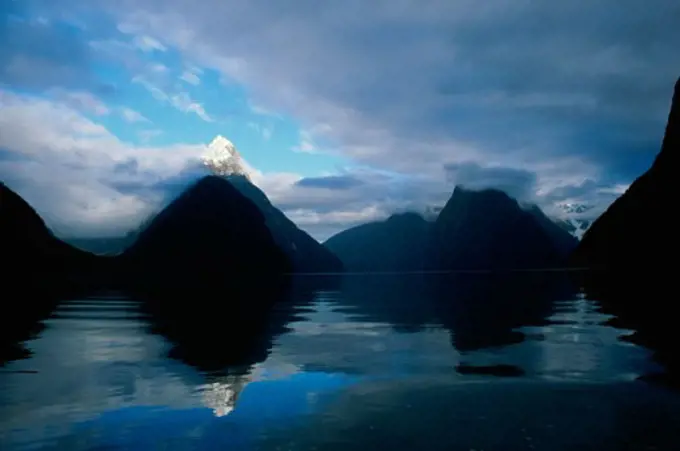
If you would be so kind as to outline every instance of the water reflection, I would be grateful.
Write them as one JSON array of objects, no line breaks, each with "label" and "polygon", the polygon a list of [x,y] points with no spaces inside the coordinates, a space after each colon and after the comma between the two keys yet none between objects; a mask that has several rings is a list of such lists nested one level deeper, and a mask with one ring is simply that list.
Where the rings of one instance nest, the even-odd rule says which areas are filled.
[{"label": "water reflection", "polygon": [[[577,449],[597,443],[598,449],[618,449],[623,442],[644,443],[645,433],[656,434],[649,443],[659,446],[680,438],[670,424],[680,419],[679,396],[636,381],[637,376],[660,369],[652,364],[649,351],[621,338],[632,331],[611,327],[613,314],[603,311],[593,291],[581,292],[562,275],[516,277],[411,276],[346,277],[341,286],[312,284],[308,279],[275,294],[275,307],[262,316],[233,310],[234,294],[192,293],[190,304],[167,298],[142,301],[114,293],[64,301],[45,323],[45,330],[24,345],[33,352],[30,358],[9,363],[0,372],[0,450],[42,446],[47,449],[148,449],[157,446],[194,449],[334,449],[379,447],[445,449],[527,449],[529,442],[537,449]],[[202,310],[190,312],[187,305],[203,305]],[[185,309],[163,309],[163,302]]]},{"label": "water reflection", "polygon": [[598,273],[586,273],[579,276],[578,281],[583,288],[588,298],[597,300],[603,311],[615,316],[610,319],[609,324],[615,327],[634,331],[625,337],[626,341],[647,347],[655,351],[655,359],[665,368],[645,377],[652,380],[680,387],[680,359],[677,351],[680,344],[677,331],[677,315],[674,299],[675,288],[673,275],[668,272],[641,272]]},{"label": "water reflection", "polygon": [[215,416],[220,417],[227,415],[234,410],[238,397],[245,386],[249,381],[247,376],[236,374],[237,375],[224,376],[220,382],[214,382],[199,387],[203,392],[203,401],[205,405],[213,410]]},{"label": "water reflection", "polygon": [[[49,316],[57,304],[62,300],[75,295],[74,291],[60,287],[53,288],[38,284],[24,283],[20,280],[3,280],[3,286],[0,295],[3,300],[3,316],[0,320],[0,368],[11,361],[30,357],[31,351],[23,345],[23,342],[34,337],[43,330],[43,320]],[[30,299],[30,302],[24,302],[24,299]]]}]

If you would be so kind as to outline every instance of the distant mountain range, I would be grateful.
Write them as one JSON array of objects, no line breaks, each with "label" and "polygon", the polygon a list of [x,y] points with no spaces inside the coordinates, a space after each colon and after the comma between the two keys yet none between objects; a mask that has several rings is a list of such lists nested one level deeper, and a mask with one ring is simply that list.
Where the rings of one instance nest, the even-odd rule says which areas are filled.
[{"label": "distant mountain range", "polygon": [[415,213],[395,215],[385,221],[361,225],[337,234],[325,242],[325,246],[337,254],[350,271],[481,270],[518,269],[556,267],[563,266],[569,254],[577,245],[577,240],[547,217],[538,207],[522,208],[517,201],[498,190],[473,191],[457,186],[450,199],[433,222],[429,222]]},{"label": "distant mountain range", "polygon": [[[74,246],[56,238],[38,215],[19,195],[0,182],[0,242],[5,260],[12,264],[3,271],[5,284],[22,280],[71,280],[92,278],[99,271],[143,273],[146,281],[156,277],[166,283],[201,274],[228,280],[238,274],[274,275],[292,272],[338,272],[344,269],[352,271],[391,271],[433,269],[522,269],[560,267],[570,253],[572,265],[609,268],[662,266],[666,264],[657,256],[674,247],[676,237],[671,216],[674,187],[673,171],[680,151],[680,81],[676,88],[661,150],[651,168],[644,174],[591,225],[588,205],[566,204],[562,206],[567,216],[574,215],[572,220],[552,221],[536,206],[523,206],[503,192],[491,189],[475,191],[457,187],[443,209],[428,209],[427,218],[411,213],[395,215],[385,221],[358,226],[335,235],[322,246],[285,216],[247,176],[225,165],[219,166],[230,173],[220,176],[207,176],[197,181],[140,229],[125,237],[96,240],[72,240]],[[77,247],[99,253],[121,253],[114,257],[98,257]],[[223,161],[216,157],[210,163],[215,165]],[[574,237],[582,233],[580,245]],[[227,157],[232,158],[234,153],[227,149]]]},{"label": "distant mountain range", "polygon": [[556,218],[554,218],[554,222],[572,235],[580,240],[591,225],[594,219],[590,213],[594,207],[588,205],[582,204],[565,203],[557,206],[563,212]]}]

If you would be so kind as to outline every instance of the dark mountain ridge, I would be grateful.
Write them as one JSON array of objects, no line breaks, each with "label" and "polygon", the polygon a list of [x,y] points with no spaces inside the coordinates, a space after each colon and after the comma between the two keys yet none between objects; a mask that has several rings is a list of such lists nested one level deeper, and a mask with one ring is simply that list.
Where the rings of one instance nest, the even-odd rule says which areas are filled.
[{"label": "dark mountain ridge", "polygon": [[424,269],[426,256],[425,252],[431,224],[421,216],[415,213],[403,213],[393,215],[385,221],[376,222],[360,225],[341,232],[328,239],[323,245],[340,258],[348,271],[358,272],[381,271],[418,271]]},{"label": "dark mountain ridge", "polygon": [[513,270],[518,269],[539,269],[563,267],[578,241],[550,219],[536,205],[524,208],[514,199],[501,191],[492,189],[480,190],[471,190],[458,186],[433,224],[414,213],[395,215],[386,221],[361,225],[339,233],[328,240],[325,245],[339,256],[349,270],[362,272],[381,271]]},{"label": "dark mountain ridge", "polygon": [[0,247],[2,251],[2,256],[6,263],[3,270],[3,275],[6,283],[33,278],[39,279],[47,276],[52,278],[65,277],[69,278],[80,272],[90,269],[97,260],[95,256],[72,246],[55,237],[35,210],[20,196],[0,181]]},{"label": "dark mountain ridge", "polygon": [[680,78],[676,84],[665,133],[660,151],[649,170],[635,180],[624,194],[619,197],[592,225],[586,233],[572,257],[572,264],[594,268],[627,269],[646,269],[664,267],[668,264],[666,254],[677,247],[678,239],[674,207],[676,199],[674,195],[677,181],[674,177],[678,166],[678,154],[680,150]]},{"label": "dark mountain ridge", "polygon": [[297,273],[330,273],[343,271],[343,265],[340,259],[308,234],[299,228],[282,212],[273,205],[264,193],[244,176],[240,175],[233,175],[228,177],[229,182],[243,195],[255,204],[265,218],[265,222],[278,246],[286,255],[291,262],[293,271]]},{"label": "dark mountain ridge", "polygon": [[265,223],[265,217],[254,204],[223,178],[216,176],[206,176],[191,186],[159,213],[139,234],[136,240],[118,259],[127,268],[161,279],[176,277],[187,279],[232,280],[243,274],[258,275],[262,277],[289,272],[291,268],[290,262],[278,247]]},{"label": "dark mountain ridge", "polygon": [[526,210],[521,207],[517,201],[501,191],[493,189],[474,191],[458,186],[435,222],[430,245],[430,263],[432,269],[456,270],[488,270],[541,269],[559,267],[564,265],[569,252],[576,246],[577,240],[550,220],[536,207]]},{"label": "dark mountain ridge", "polygon": [[0,253],[3,263],[0,273],[0,353],[0,366],[6,361],[26,356],[26,351],[18,343],[40,330],[38,322],[49,314],[60,299],[78,295],[96,285],[103,284],[103,280],[98,277],[99,260],[94,256],[68,245],[55,237],[35,210],[20,196],[0,181]]}]

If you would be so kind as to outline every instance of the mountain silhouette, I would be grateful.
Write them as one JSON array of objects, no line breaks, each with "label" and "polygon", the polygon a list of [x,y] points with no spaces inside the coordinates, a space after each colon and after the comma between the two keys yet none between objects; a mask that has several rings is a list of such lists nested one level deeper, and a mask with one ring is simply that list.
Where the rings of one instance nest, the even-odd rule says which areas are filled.
[{"label": "mountain silhouette", "polygon": [[60,277],[73,276],[76,272],[90,268],[96,260],[95,256],[72,246],[55,237],[38,214],[22,197],[0,182],[0,247],[2,251],[2,256],[6,263],[2,271],[5,283],[17,281],[17,277],[22,280],[32,279],[39,280],[46,278],[54,279]]},{"label": "mountain silhouette", "polygon": [[375,271],[409,271],[422,270],[424,266],[424,261],[431,224],[416,213],[403,213],[394,215],[384,221],[370,223],[357,226],[341,232],[328,239],[324,245],[340,258],[348,271],[360,272]]},{"label": "mountain silhouette", "polygon": [[570,231],[565,229],[560,223],[551,219],[536,205],[532,205],[527,211],[531,214],[549,237],[561,256],[563,258],[570,255],[578,245],[578,238],[573,235]]},{"label": "mountain silhouette", "polygon": [[676,85],[661,150],[649,170],[634,181],[625,193],[618,198],[593,224],[584,235],[572,258],[573,264],[595,268],[639,269],[657,267],[668,264],[663,256],[677,247],[678,239],[673,206],[676,200],[674,193],[676,188],[675,171],[678,167],[678,154],[680,150],[680,78]]},{"label": "mountain silhouette", "polygon": [[458,186],[435,222],[432,230],[428,263],[431,269],[460,270],[497,270],[546,268],[563,266],[571,248],[569,242],[576,246],[576,239],[553,223],[536,206],[528,211],[519,206],[518,202],[503,192],[492,189],[473,191]]},{"label": "mountain silhouette", "polygon": [[3,264],[0,274],[0,345],[0,365],[9,360],[26,357],[27,351],[19,344],[40,330],[39,321],[49,315],[61,298],[79,294],[95,281],[94,272],[99,269],[97,257],[68,245],[55,237],[38,214],[22,197],[0,182],[0,247]]},{"label": "mountain silhouette", "polygon": [[121,263],[135,274],[142,272],[145,279],[152,278],[159,282],[177,282],[195,280],[218,283],[234,283],[238,280],[244,282],[244,274],[260,277],[288,272],[291,268],[289,261],[276,244],[265,222],[265,218],[254,203],[244,196],[225,179],[218,176],[206,176],[191,186],[150,221],[146,228],[140,231],[137,239],[120,257]]},{"label": "mountain silhouette", "polygon": [[239,192],[254,203],[265,218],[265,222],[277,244],[290,260],[294,271],[298,273],[304,273],[339,272],[343,270],[343,265],[340,259],[308,234],[299,228],[277,208],[273,206],[265,194],[243,175],[232,175],[227,178]]}]

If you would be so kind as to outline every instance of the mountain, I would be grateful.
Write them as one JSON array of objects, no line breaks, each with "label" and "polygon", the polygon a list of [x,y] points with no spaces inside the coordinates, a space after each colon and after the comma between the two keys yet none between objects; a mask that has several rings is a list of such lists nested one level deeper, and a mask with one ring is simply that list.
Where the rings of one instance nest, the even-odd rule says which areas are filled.
[{"label": "mountain", "polygon": [[559,205],[559,207],[563,214],[558,218],[554,220],[556,224],[580,240],[591,225],[593,221],[592,212],[592,206],[575,203],[567,203]]},{"label": "mountain", "polygon": [[30,279],[42,280],[46,277],[52,279],[66,274],[70,275],[85,268],[91,268],[96,259],[93,255],[73,247],[55,237],[38,214],[22,197],[0,182],[0,246],[2,258],[6,263],[2,272],[4,281],[10,282],[18,276],[23,280]]},{"label": "mountain", "polygon": [[525,269],[557,267],[564,265],[570,249],[575,248],[576,239],[555,225],[536,207],[526,210],[522,209],[518,202],[503,192],[492,189],[473,191],[458,186],[435,222],[432,232],[428,262],[432,269],[483,270]]},{"label": "mountain", "polygon": [[677,200],[675,194],[677,180],[674,172],[678,167],[678,154],[680,150],[680,78],[676,85],[661,150],[649,170],[634,181],[625,193],[616,200],[593,224],[583,237],[572,258],[574,264],[580,266],[628,269],[639,269],[666,266],[669,259],[675,256],[673,249],[677,248],[678,241],[677,224],[673,206]]},{"label": "mountain", "polygon": [[565,203],[558,206],[567,214],[582,214],[592,210],[592,206],[584,204],[574,203]]},{"label": "mountain", "polygon": [[289,261],[276,244],[265,222],[265,218],[254,203],[244,196],[225,179],[218,176],[206,176],[187,189],[156,216],[140,231],[137,239],[121,256],[121,263],[135,271],[143,271],[145,280],[153,278],[157,281],[199,280],[230,283],[245,281],[243,274],[251,274],[265,280],[266,276],[287,272],[291,269]]},{"label": "mountain", "polygon": [[561,228],[566,231],[571,235],[580,240],[591,225],[593,221],[591,219],[577,218],[558,218],[554,220],[557,225]]},{"label": "mountain", "polygon": [[545,214],[538,206],[533,205],[526,210],[531,214],[551,240],[561,256],[569,256],[578,245],[578,240],[573,234],[565,233],[564,229],[557,223],[553,220],[549,218]]},{"label": "mountain", "polygon": [[221,135],[217,135],[208,146],[208,151],[202,158],[203,163],[207,167],[216,175],[220,176],[239,175],[250,181],[250,175],[245,162],[233,143]]},{"label": "mountain", "polygon": [[27,356],[27,351],[19,344],[40,330],[39,321],[47,317],[61,298],[78,295],[96,280],[94,276],[99,267],[99,258],[68,245],[55,237],[38,214],[22,197],[0,182],[0,253],[3,263],[0,275],[0,367],[6,361]]},{"label": "mountain", "polygon": [[324,245],[340,258],[348,271],[360,272],[373,271],[405,271],[422,270],[424,266],[425,251],[431,224],[418,214],[412,213],[394,214],[383,222],[375,222],[354,227],[339,233],[328,239]]},{"label": "mountain", "polygon": [[343,265],[339,258],[305,232],[299,228],[278,209],[273,206],[265,194],[246,177],[242,175],[231,175],[227,179],[239,192],[255,204],[264,217],[265,222],[277,244],[291,261],[294,272],[302,273],[341,272],[343,269]]}]

